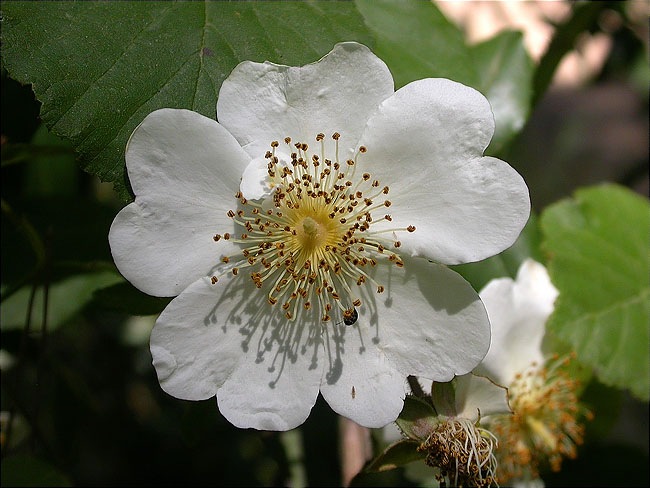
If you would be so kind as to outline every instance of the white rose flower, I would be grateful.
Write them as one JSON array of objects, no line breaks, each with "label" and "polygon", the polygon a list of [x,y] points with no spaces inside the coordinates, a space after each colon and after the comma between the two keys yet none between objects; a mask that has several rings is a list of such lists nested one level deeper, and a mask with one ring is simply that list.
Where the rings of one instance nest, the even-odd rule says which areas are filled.
[{"label": "white rose flower", "polygon": [[367,427],[380,427],[394,420],[402,408],[408,374],[444,381],[473,370],[489,348],[490,328],[484,307],[471,285],[443,265],[481,260],[511,246],[528,218],[530,206],[527,187],[518,173],[502,160],[482,156],[495,130],[489,102],[478,91],[445,79],[421,79],[394,92],[392,76],[385,64],[363,45],[352,42],[339,44],[318,62],[301,67],[251,62],[240,63],[222,85],[217,106],[217,122],[189,110],[163,109],[149,114],[132,135],[126,149],[126,166],[136,200],[118,213],[108,235],[114,259],[121,273],[140,290],[155,296],[177,296],[159,316],[150,338],[153,361],[162,388],[175,397],[197,401],[215,396],[221,413],[236,426],[270,430],[288,430],[303,423],[320,392],[335,411]]},{"label": "white rose flower", "polygon": [[492,326],[492,337],[489,352],[475,371],[491,378],[508,389],[510,406],[515,415],[494,415],[483,420],[499,440],[499,448],[496,452],[499,465],[499,483],[524,487],[545,486],[540,477],[540,469],[560,470],[563,457],[575,458],[577,454],[576,445],[582,443],[584,435],[583,419],[591,419],[591,414],[578,401],[579,382],[571,378],[564,367],[571,357],[559,357],[545,352],[546,321],[553,311],[558,292],[552,284],[545,266],[527,258],[520,267],[516,279],[502,278],[490,281],[480,293],[489,315]]}]

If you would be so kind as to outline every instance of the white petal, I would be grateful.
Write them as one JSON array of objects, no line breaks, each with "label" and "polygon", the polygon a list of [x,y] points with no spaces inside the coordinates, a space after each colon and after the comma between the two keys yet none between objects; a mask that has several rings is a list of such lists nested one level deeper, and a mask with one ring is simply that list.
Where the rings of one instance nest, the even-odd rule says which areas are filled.
[{"label": "white petal", "polygon": [[382,103],[377,113],[371,117],[360,142],[368,149],[361,159],[373,176],[390,188],[392,227],[416,226],[416,232],[400,236],[405,251],[448,264],[477,261],[501,252],[515,241],[529,217],[530,204],[527,186],[519,174],[504,161],[482,155],[494,132],[493,116],[487,100],[477,91],[458,83],[443,79],[425,79],[408,84]]},{"label": "white petal", "polygon": [[454,376],[468,373],[480,362],[487,352],[490,341],[490,328],[485,308],[471,285],[458,274],[444,266],[432,263],[420,258],[404,258],[404,268],[400,269],[393,266],[378,266],[375,279],[387,287],[384,293],[375,295],[376,299],[372,305],[376,307],[378,344],[401,371],[407,374],[442,382],[451,380]]},{"label": "white petal", "polygon": [[241,173],[249,162],[249,158],[230,134],[215,121],[188,110],[164,109],[150,113],[132,135],[126,148],[126,163],[129,177],[136,199],[117,214],[109,233],[109,240],[114,260],[121,273],[138,288],[153,296],[175,296],[197,278],[208,274],[221,255],[232,253],[232,245],[222,240],[218,245],[212,238],[215,233],[232,232],[234,225],[225,212],[237,205],[234,196],[238,189]]},{"label": "white petal", "polygon": [[[252,157],[261,157],[269,148],[270,141],[281,141],[287,136],[292,137],[294,142],[304,142],[312,146],[316,145],[314,137],[321,132],[325,134],[328,147],[332,147],[330,136],[337,131],[342,135],[340,142],[343,147],[355,147],[359,136],[370,113],[394,90],[393,79],[386,65],[366,47],[354,42],[339,43],[326,55],[317,62],[301,67],[289,67],[268,62],[258,63],[247,61],[240,63],[223,83],[219,93],[217,112],[219,122],[229,129]],[[326,157],[334,159],[331,149]]]},{"label": "white petal", "polygon": [[259,157],[252,160],[247,166],[242,175],[242,179],[240,185],[240,189],[242,193],[247,199],[256,200],[264,198],[270,194],[271,188],[269,184],[268,165],[268,160],[263,157]]},{"label": "white petal", "polygon": [[[275,178],[269,177],[268,159],[263,156],[254,159],[250,162],[244,171],[241,182],[240,187],[242,194],[248,199],[257,200],[265,198],[269,196],[273,190],[275,184],[282,184],[282,178],[277,169]],[[283,151],[276,151],[275,155],[278,159],[277,163],[278,167],[290,167],[290,155]]]},{"label": "white petal", "polygon": [[498,383],[508,386],[517,372],[522,372],[534,362],[538,365],[543,364],[542,342],[545,331],[545,324],[552,311],[558,292],[552,284],[544,266],[528,258],[522,263],[515,282],[509,278],[503,278],[490,281],[479,294],[486,307],[492,326],[492,339],[489,352],[475,372],[488,376]]},{"label": "white petal", "polygon": [[216,395],[221,413],[237,427],[270,430],[288,430],[304,422],[316,400],[323,366],[318,357],[322,352],[322,345],[319,339],[320,323],[289,323],[266,302],[266,295],[257,290],[249,277],[240,275],[236,278],[223,277],[215,286],[207,279],[201,279],[194,283],[170,303],[158,320],[151,335],[151,350],[162,389],[175,397],[193,400],[204,399]]},{"label": "white petal", "polygon": [[504,387],[497,385],[487,378],[470,373],[456,378],[455,396],[456,408],[459,417],[463,417],[474,420],[478,419],[479,411],[482,418],[495,414],[505,414],[512,413],[508,403],[507,391]]},{"label": "white petal", "polygon": [[188,287],[166,307],[159,317],[151,333],[150,346],[154,365],[162,388],[168,393],[178,398],[190,400],[200,400],[209,398],[215,395],[219,387],[237,366],[243,354],[241,346],[242,338],[237,330],[237,326],[228,319],[227,314],[215,314],[215,307],[219,301],[218,291],[223,291],[224,285],[213,287],[206,278],[201,278]]},{"label": "white petal", "polygon": [[379,346],[373,343],[372,330],[370,325],[361,325],[348,327],[344,325],[333,326],[327,331],[328,351],[330,358],[330,367],[323,378],[320,390],[324,398],[333,410],[361,425],[370,428],[380,428],[395,420],[403,408],[403,400],[406,394],[406,375],[399,371]]},{"label": "white petal", "polygon": [[321,387],[322,394],[335,411],[367,427],[379,427],[395,419],[401,410],[408,374],[447,382],[456,375],[464,374],[472,370],[484,356],[489,346],[490,331],[486,312],[476,293],[460,275],[444,267],[416,258],[406,258],[404,268],[400,269],[392,265],[380,264],[375,268],[374,279],[386,288],[384,293],[368,295],[359,309],[357,323],[347,328],[341,326],[341,337],[331,349],[340,359],[340,371],[331,372]]}]

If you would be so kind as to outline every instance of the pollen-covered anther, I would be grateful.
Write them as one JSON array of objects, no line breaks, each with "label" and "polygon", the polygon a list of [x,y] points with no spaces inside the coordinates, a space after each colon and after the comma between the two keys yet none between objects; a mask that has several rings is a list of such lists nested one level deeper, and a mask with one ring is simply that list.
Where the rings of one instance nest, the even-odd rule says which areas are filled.
[{"label": "pollen-covered anther", "polygon": [[402,245],[395,233],[416,231],[414,226],[387,229],[373,224],[393,220],[389,215],[373,219],[373,212],[392,204],[380,196],[388,194],[388,186],[384,186],[368,172],[357,172],[359,156],[368,153],[365,146],[357,147],[355,158],[339,161],[339,143],[342,137],[337,131],[332,135],[334,154],[326,154],[325,134],[321,132],[314,137],[321,150],[311,150],[305,142],[284,137],[285,150],[281,150],[279,141],[271,142],[265,164],[272,189],[267,202],[260,200],[250,201],[239,191],[235,196],[240,205],[237,211],[229,210],[227,214],[244,232],[214,234],[214,242],[229,240],[234,244],[241,246],[241,250],[221,259],[222,264],[233,263],[222,271],[234,276],[249,275],[256,288],[266,293],[271,306],[280,301],[285,318],[293,320],[307,313],[316,313],[324,321],[338,320],[344,311],[361,305],[358,288],[370,283],[377,293],[384,293],[385,285],[375,281],[372,269],[379,265],[405,265],[396,251],[385,253],[387,247],[398,248]]},{"label": "pollen-covered anther", "polygon": [[515,415],[497,417],[492,424],[493,431],[502,441],[502,448],[497,452],[500,465],[501,480],[506,483],[510,480],[526,476],[537,477],[542,466],[547,465],[554,471],[559,471],[563,458],[574,459],[577,455],[577,448],[583,441],[585,431],[584,420],[590,420],[594,417],[578,400],[579,382],[569,376],[564,367],[568,358],[554,358],[543,367],[532,365],[527,371],[517,374],[509,387],[510,403]]}]

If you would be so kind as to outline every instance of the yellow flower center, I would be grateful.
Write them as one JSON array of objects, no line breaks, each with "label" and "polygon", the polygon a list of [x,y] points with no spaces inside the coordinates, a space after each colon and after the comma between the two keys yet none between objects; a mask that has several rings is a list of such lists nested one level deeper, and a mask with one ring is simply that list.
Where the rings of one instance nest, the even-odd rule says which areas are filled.
[{"label": "yellow flower center", "polygon": [[[342,163],[338,161],[340,134],[334,133],[335,157],[333,161],[325,157],[324,134],[317,134],[316,141],[321,143],[320,155],[309,153],[308,144],[299,142],[292,145],[289,136],[283,141],[290,149],[290,161],[280,161],[276,154],[279,143],[275,140],[266,154],[269,186],[272,190],[269,197],[260,201],[247,200],[240,191],[235,195],[240,204],[238,211],[229,210],[228,214],[243,231],[237,236],[215,234],[214,240],[231,239],[242,245],[241,255],[221,257],[233,277],[245,268],[258,289],[265,290],[270,306],[280,305],[287,319],[293,320],[301,313],[315,308],[324,322],[332,320],[332,310],[349,325],[356,321],[356,309],[363,304],[361,286],[365,283],[372,284],[377,293],[382,293],[386,287],[372,279],[370,270],[383,260],[401,268],[403,262],[396,251],[401,245],[395,234],[402,231],[413,232],[415,227],[372,230],[377,222],[393,221],[391,215],[383,212],[392,204],[387,198],[389,187],[383,186],[368,173],[357,174],[357,158],[367,150],[360,146],[355,157]],[[216,283],[220,277],[214,275],[211,282]]]}]

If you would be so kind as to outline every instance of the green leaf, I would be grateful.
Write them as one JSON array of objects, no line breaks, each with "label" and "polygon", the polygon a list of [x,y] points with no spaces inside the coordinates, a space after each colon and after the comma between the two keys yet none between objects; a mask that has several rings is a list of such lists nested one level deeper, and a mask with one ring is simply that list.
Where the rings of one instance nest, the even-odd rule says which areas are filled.
[{"label": "green leaf", "polygon": [[[95,289],[102,288],[114,283],[122,281],[122,277],[116,273],[104,271],[105,272],[89,273],[76,275],[51,284],[48,291],[47,330],[54,330],[75,316],[91,299]],[[31,292],[31,286],[26,286],[2,302],[0,313],[1,327],[3,331],[14,329],[22,329],[25,325]],[[39,285],[34,296],[31,318],[30,330],[40,333],[42,325],[44,296],[43,287]]]},{"label": "green leaf", "polygon": [[640,399],[647,400],[650,395],[650,362],[648,353],[650,304],[649,261],[650,217],[648,200],[622,187],[610,184],[577,190],[574,198],[559,202],[547,208],[542,215],[543,247],[549,254],[548,266],[551,279],[560,292],[555,309],[547,324],[548,328],[575,349],[581,362],[593,368],[595,375],[605,384],[622,388],[628,388]]},{"label": "green leaf", "polygon": [[380,472],[394,469],[414,461],[423,460],[426,454],[417,451],[419,443],[411,440],[405,439],[396,442],[390,445],[368,464],[364,470],[367,472]]},{"label": "green leaf", "polygon": [[354,0],[376,38],[375,53],[386,62],[393,74],[397,88],[417,79],[436,77],[448,78],[475,88],[484,94],[491,103],[496,122],[496,131],[489,150],[492,155],[498,153],[522,127],[529,114],[532,93],[531,84],[534,66],[524,47],[521,33],[506,32],[475,46],[467,46],[463,34],[457,26],[448,21],[432,2],[413,0],[396,1],[392,0]]},{"label": "green leaf", "polygon": [[145,116],[156,109],[166,107],[191,109],[214,119],[218,91],[223,81],[241,60],[270,61],[284,64],[299,65],[315,61],[328,52],[337,41],[356,40],[369,45],[371,38],[352,2],[329,2],[132,2],[3,2],[2,54],[4,66],[13,78],[24,84],[31,83],[38,100],[42,102],[41,117],[54,134],[70,140],[81,156],[84,169],[106,181],[111,181],[125,200],[129,198],[123,156],[128,137]]},{"label": "green leaf", "polygon": [[396,420],[396,423],[402,432],[411,439],[423,441],[434,430],[438,423],[437,418],[437,414],[431,403],[425,400],[411,395],[407,395],[404,401],[404,406],[399,416]]}]

